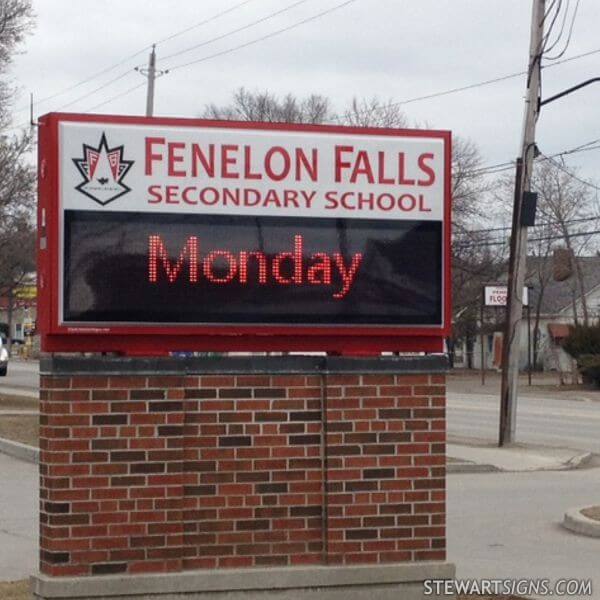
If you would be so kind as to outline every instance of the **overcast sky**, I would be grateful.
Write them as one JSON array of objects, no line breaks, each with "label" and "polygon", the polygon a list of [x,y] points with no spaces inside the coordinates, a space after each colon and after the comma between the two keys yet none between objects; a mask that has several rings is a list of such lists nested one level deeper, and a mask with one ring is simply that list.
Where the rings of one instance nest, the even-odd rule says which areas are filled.
[{"label": "overcast sky", "polygon": [[[271,38],[189,66],[177,68],[157,81],[155,115],[197,117],[207,103],[227,104],[237,87],[303,96],[314,92],[328,96],[336,110],[342,110],[355,95],[401,101],[519,72],[526,69],[530,27],[531,0],[355,0],[344,7]],[[56,109],[77,112],[93,112],[140,115],[145,111],[145,86],[125,95],[116,97],[146,80],[133,69],[147,62],[147,45],[158,42],[159,69],[173,67],[209,56],[283,29],[340,4],[343,0],[247,0],[244,5],[168,41],[164,39],[240,4],[239,0],[33,0],[38,25],[14,63],[12,74],[22,94],[15,104],[15,125],[28,120],[28,92],[40,100],[58,93],[118,63],[126,62],[89,82],[36,106],[37,116]],[[450,95],[408,103],[403,106],[409,121],[451,131],[478,143],[487,165],[514,159],[518,152],[523,113],[524,77],[518,77]],[[538,144],[544,153],[556,153],[600,138],[600,85],[591,86],[545,108],[538,124]],[[600,53],[543,70],[543,94],[548,96],[588,78],[600,76]],[[564,58],[600,48],[600,1],[581,0],[572,38]],[[581,167],[581,176],[596,179],[599,150],[567,156],[568,164]],[[217,41],[209,41],[290,6],[294,8]],[[160,59],[199,44],[205,45],[166,60]]]}]

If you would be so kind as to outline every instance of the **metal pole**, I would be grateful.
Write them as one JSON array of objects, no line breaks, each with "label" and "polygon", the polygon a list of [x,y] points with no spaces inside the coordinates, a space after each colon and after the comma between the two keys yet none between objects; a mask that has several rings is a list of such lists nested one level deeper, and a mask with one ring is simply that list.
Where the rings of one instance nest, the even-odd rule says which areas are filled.
[{"label": "metal pole", "polygon": [[484,324],[484,299],[482,294],[480,309],[480,333],[481,355],[481,385],[484,386],[485,384],[485,355],[484,336],[484,332],[483,328]]},{"label": "metal pole", "polygon": [[153,116],[154,108],[154,93],[156,73],[156,58],[155,45],[153,45],[149,58],[147,77],[148,82],[147,89],[146,112],[146,116],[150,117]]},{"label": "metal pole", "polygon": [[528,338],[528,385],[531,386],[532,384],[532,374],[531,337],[531,319],[530,302],[528,301],[526,309],[527,311],[527,316]]},{"label": "metal pole", "polygon": [[14,297],[14,291],[13,289],[14,283],[11,282],[10,286],[12,286],[8,289],[7,298],[8,305],[7,308],[7,325],[8,329],[7,342],[7,351],[10,357],[12,350],[13,323]]},{"label": "metal pole", "polygon": [[520,343],[520,327],[522,319],[522,298],[525,274],[527,247],[527,228],[521,224],[521,213],[523,193],[530,190],[535,148],[535,127],[539,112],[539,94],[541,75],[541,61],[543,50],[543,37],[545,10],[545,0],[533,0],[528,77],[520,161],[517,162],[517,174],[515,188],[509,269],[507,314],[503,356],[499,435],[499,447],[515,442]]}]

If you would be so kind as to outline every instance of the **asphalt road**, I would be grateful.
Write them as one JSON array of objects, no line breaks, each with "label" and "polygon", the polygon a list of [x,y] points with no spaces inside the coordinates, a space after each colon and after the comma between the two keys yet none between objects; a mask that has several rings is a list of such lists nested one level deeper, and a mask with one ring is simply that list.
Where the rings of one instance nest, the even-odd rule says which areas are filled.
[{"label": "asphalt road", "polygon": [[36,361],[30,361],[10,360],[8,368],[8,373],[6,377],[0,377],[0,392],[8,393],[12,392],[32,394],[37,394],[39,383],[39,363]]},{"label": "asphalt road", "polygon": [[593,579],[593,595],[574,597],[600,599],[600,576],[599,561],[600,539],[576,535],[566,530],[560,525],[564,512],[570,508],[599,503],[600,468],[571,471],[516,473],[458,474],[448,475],[448,559],[456,564],[458,578],[547,578],[553,581],[572,578]]},{"label": "asphalt road", "polygon": [[[519,397],[517,412],[517,442],[521,443],[570,448],[578,450],[600,453],[600,402],[530,397]],[[498,437],[499,409],[499,395],[469,394],[448,392],[448,434],[450,438],[476,438],[496,443]]]}]

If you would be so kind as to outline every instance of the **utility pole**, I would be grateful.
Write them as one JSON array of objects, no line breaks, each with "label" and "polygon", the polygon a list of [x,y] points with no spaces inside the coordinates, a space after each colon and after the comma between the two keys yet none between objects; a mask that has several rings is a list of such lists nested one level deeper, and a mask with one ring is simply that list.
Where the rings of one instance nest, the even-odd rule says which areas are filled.
[{"label": "utility pole", "polygon": [[148,68],[136,67],[136,70],[146,77],[148,82],[147,86],[146,109],[146,116],[149,117],[153,116],[154,110],[154,105],[155,83],[156,78],[169,72],[167,70],[161,71],[156,69],[156,45],[153,45],[149,57]]},{"label": "utility pole", "polygon": [[543,38],[545,15],[545,0],[533,0],[530,47],[521,153],[517,163],[510,253],[506,326],[503,349],[501,396],[499,434],[499,447],[515,442],[520,345],[520,332],[522,317],[523,293],[526,265],[528,231],[522,220],[522,211],[524,194],[530,191],[533,166],[536,151],[535,138],[535,129],[540,107],[540,97],[541,63],[543,48]]},{"label": "utility pole", "polygon": [[149,58],[148,72],[147,77],[148,83],[147,88],[146,111],[146,116],[153,116],[154,108],[154,95],[156,72],[156,58],[155,45],[153,45]]}]

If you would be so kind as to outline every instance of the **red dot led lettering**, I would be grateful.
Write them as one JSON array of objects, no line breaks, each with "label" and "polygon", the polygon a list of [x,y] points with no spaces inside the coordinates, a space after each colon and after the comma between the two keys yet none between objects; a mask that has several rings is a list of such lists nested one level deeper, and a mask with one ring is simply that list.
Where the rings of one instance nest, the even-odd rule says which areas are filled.
[{"label": "red dot led lettering", "polygon": [[[313,286],[327,286],[332,288],[332,298],[338,300],[345,298],[351,290],[360,270],[363,257],[362,253],[356,253],[348,260],[340,253],[327,254],[321,251],[308,255],[304,252],[304,237],[298,234],[293,237],[293,249],[271,255],[255,250],[249,251],[243,250],[237,253],[220,249],[208,251],[204,257],[200,255],[201,240],[196,236],[191,236],[187,239],[176,260],[172,260],[160,235],[154,234],[149,236],[148,255],[148,281],[156,285],[164,276],[171,285],[178,280],[192,284],[198,284],[204,281],[209,284],[224,285],[235,283],[243,285],[265,284],[269,283],[284,286],[298,286],[307,284]],[[187,267],[187,278],[183,273]]]}]

